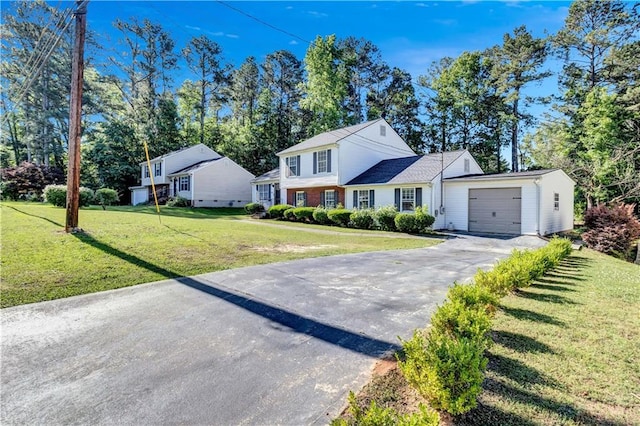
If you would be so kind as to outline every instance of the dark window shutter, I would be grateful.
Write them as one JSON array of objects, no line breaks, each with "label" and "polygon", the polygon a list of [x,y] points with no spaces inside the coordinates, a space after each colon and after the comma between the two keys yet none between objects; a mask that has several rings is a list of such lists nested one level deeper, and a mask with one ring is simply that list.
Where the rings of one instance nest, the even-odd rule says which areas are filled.
[{"label": "dark window shutter", "polygon": [[331,149],[328,149],[327,152],[327,172],[331,172]]},{"label": "dark window shutter", "polygon": [[325,193],[323,190],[320,194],[320,205],[324,206],[325,204]]},{"label": "dark window shutter", "polygon": [[297,158],[297,171],[296,176],[300,176],[301,174],[301,168],[300,155],[298,155]]},{"label": "dark window shutter", "polygon": [[358,191],[356,190],[354,190],[353,195],[353,208],[357,208],[358,206]]},{"label": "dark window shutter", "polygon": [[307,194],[305,191],[303,194],[303,206],[306,207],[307,205]]},{"label": "dark window shutter", "polygon": [[338,190],[334,190],[334,198],[336,206],[340,202],[339,197],[339,192]]},{"label": "dark window shutter", "polygon": [[375,204],[375,192],[374,190],[370,190],[369,193],[369,208],[374,208]]},{"label": "dark window shutter", "polygon": [[416,207],[421,207],[422,205],[422,188],[416,188],[415,191],[416,191],[415,198]]},{"label": "dark window shutter", "polygon": [[395,191],[395,205],[399,212],[401,209],[401,192],[400,188],[396,188]]},{"label": "dark window shutter", "polygon": [[317,152],[314,152],[313,155],[313,174],[317,174]]}]

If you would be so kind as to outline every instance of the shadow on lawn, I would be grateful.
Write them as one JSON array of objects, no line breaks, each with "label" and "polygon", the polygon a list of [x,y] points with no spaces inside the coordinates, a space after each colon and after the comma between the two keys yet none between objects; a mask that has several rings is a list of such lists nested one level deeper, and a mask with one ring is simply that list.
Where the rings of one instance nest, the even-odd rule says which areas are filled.
[{"label": "shadow on lawn", "polygon": [[544,314],[528,310],[516,308],[512,308],[504,306],[500,306],[500,310],[504,312],[504,313],[517,319],[543,323],[560,326],[564,325],[564,322],[558,320],[551,316]]},{"label": "shadow on lawn", "polygon": [[212,296],[256,314],[290,329],[291,332],[304,334],[343,348],[372,357],[380,358],[391,352],[401,350],[399,345],[384,341],[320,322],[234,292],[229,289],[223,289],[197,278],[182,277],[174,272],[153,264],[133,255],[124,252],[94,238],[88,233],[79,232],[72,235],[81,241],[108,254],[158,274],[166,278],[172,278],[184,285]]},{"label": "shadow on lawn", "polygon": [[542,302],[546,302],[560,304],[567,304],[574,305],[578,304],[578,303],[564,296],[554,294],[542,293],[537,293],[520,290],[514,293],[521,297]]},{"label": "shadow on lawn", "polygon": [[45,217],[32,214],[26,212],[16,208],[12,206],[4,205],[3,207],[9,208],[28,216],[38,218],[46,221],[58,227],[64,228],[64,225]]},{"label": "shadow on lawn", "polygon": [[494,342],[517,352],[532,352],[549,353],[551,354],[556,353],[549,346],[530,337],[524,335],[501,330],[502,331],[494,331],[492,334]]}]

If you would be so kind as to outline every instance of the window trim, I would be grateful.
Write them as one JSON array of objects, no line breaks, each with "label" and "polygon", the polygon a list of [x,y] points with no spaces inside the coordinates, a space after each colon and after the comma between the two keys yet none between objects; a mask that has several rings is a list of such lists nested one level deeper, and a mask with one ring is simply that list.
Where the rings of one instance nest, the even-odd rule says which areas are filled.
[{"label": "window trim", "polygon": [[143,168],[143,177],[146,178],[150,178],[150,174],[149,167],[146,165],[144,165]]},{"label": "window trim", "polygon": [[[400,212],[414,212],[416,207],[416,188],[412,187],[409,188],[405,187],[399,189],[401,190],[400,197]],[[411,200],[412,209],[405,209],[404,206],[405,202],[408,202],[409,199]],[[409,198],[405,197],[405,190],[407,193],[410,191],[412,196]]]},{"label": "window trim", "polygon": [[[262,201],[271,201],[271,184],[258,184],[256,185],[257,195],[257,201],[261,202]],[[264,198],[265,193],[266,194],[266,198]]]},{"label": "window trim", "polygon": [[161,177],[162,175],[162,162],[156,162],[158,163],[154,163],[154,177]]},{"label": "window trim", "polygon": [[[299,162],[300,156],[295,155],[293,156],[286,157],[285,163],[287,168],[287,177],[296,176],[300,176],[300,166]],[[295,170],[296,171],[292,170],[292,163],[294,163],[295,161]]]},{"label": "window trim", "polygon": [[295,206],[296,207],[306,207],[306,195],[305,191],[296,191]]},{"label": "window trim", "polygon": [[[329,169],[328,164],[329,157],[328,152],[328,150],[322,150],[316,152],[316,167],[317,173],[327,173]],[[324,159],[320,159],[322,154],[324,155]],[[325,167],[321,168],[321,163]]]},{"label": "window trim", "polygon": [[191,181],[190,176],[186,175],[188,176],[180,176],[178,179],[178,191],[181,192],[186,191],[190,191],[191,189]]},{"label": "window trim", "polygon": [[[366,189],[362,190],[357,190],[358,194],[357,198],[358,202],[358,205],[353,207],[355,208],[360,209],[368,209],[370,206],[370,190]],[[362,205],[365,201],[366,199],[366,207],[362,207]]]},{"label": "window trim", "polygon": [[464,161],[464,171],[465,173],[469,173],[470,171],[470,160],[467,158],[465,158]]},{"label": "window trim", "polygon": [[[330,208],[335,208],[337,205],[336,198],[337,200],[337,191],[335,190],[325,190],[324,193],[324,207],[329,209]],[[333,203],[328,203],[328,194],[331,194],[332,202]]]},{"label": "window trim", "polygon": [[554,211],[559,211],[560,199],[560,194],[555,192],[554,193]]}]

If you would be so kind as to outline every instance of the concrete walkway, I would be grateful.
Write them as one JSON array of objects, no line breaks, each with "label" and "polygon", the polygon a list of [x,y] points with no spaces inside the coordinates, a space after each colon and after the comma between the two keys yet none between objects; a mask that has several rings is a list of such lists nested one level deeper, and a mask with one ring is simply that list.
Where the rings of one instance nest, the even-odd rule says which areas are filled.
[{"label": "concrete walkway", "polygon": [[534,237],[495,239],[462,236],[426,249],[368,253],[301,260],[233,270],[136,286],[123,289],[0,310],[2,346],[0,424],[235,424],[326,424],[340,412],[349,390],[358,390],[367,380],[375,360],[399,347],[397,336],[409,338],[414,328],[424,327],[437,304],[442,302],[450,283],[470,278],[479,266],[485,269],[517,247],[540,247],[546,243]]}]

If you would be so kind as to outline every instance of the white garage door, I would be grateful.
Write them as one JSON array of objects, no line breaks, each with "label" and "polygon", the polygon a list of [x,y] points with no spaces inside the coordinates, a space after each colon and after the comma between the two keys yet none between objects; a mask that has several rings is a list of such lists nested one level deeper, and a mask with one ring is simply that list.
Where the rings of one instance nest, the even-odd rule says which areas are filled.
[{"label": "white garage door", "polygon": [[517,235],[521,233],[521,188],[492,188],[488,189],[469,189],[469,232],[504,234],[512,234]]}]

